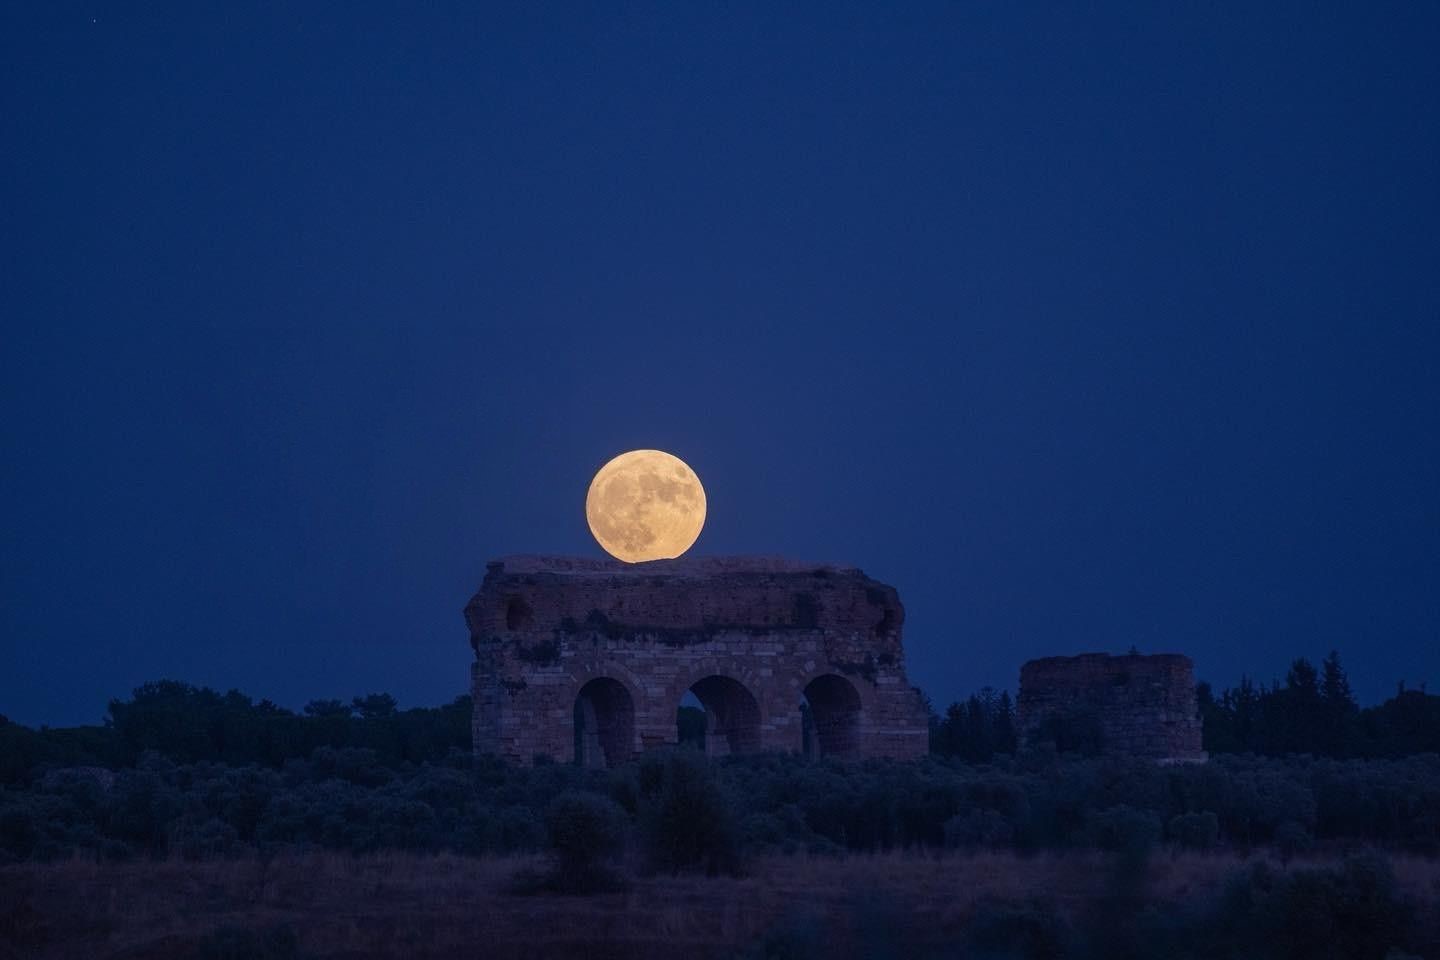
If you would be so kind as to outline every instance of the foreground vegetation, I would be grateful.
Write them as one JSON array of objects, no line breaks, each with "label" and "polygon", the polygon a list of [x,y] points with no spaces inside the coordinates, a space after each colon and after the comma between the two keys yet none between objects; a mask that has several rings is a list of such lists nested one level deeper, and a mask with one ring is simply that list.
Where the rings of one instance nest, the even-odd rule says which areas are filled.
[{"label": "foreground vegetation", "polygon": [[757,958],[1011,958],[1015,960],[1069,960],[1073,958],[1401,958],[1440,955],[1435,896],[1440,870],[1435,861],[1398,858],[1392,866],[1364,857],[1338,862],[1278,861],[1221,854],[1157,854],[1144,863],[1095,851],[1022,856],[1004,851],[967,854],[758,857],[742,877],[633,876],[626,888],[588,897],[514,895],[511,878],[538,864],[526,859],[383,854],[356,856],[319,853],[192,862],[98,863],[88,860],[0,867],[0,954],[42,958],[351,958],[390,957]]},{"label": "foreground vegetation", "polygon": [[616,770],[600,771],[556,764],[515,767],[458,753],[439,763],[384,765],[367,748],[321,749],[277,768],[258,765],[177,764],[154,753],[115,773],[84,768],[53,771],[24,786],[0,791],[0,861],[64,859],[80,854],[115,860],[176,855],[193,858],[320,849],[364,853],[386,850],[492,855],[537,852],[548,842],[547,813],[558,796],[590,796],[618,825],[614,830],[653,846],[688,850],[703,831],[705,848],[662,857],[668,867],[711,858],[728,862],[755,853],[868,853],[896,850],[1010,849],[1027,852],[1093,848],[1111,850],[1165,843],[1196,850],[1272,845],[1287,855],[1365,845],[1423,855],[1440,854],[1440,756],[1368,761],[1221,756],[1206,764],[1166,766],[1117,758],[1033,754],[978,766],[935,758],[911,762],[809,762],[791,756],[763,755],[707,763],[693,750],[651,755]]},{"label": "foreground vegetation", "polygon": [[[300,714],[246,698],[162,681],[111,704],[106,727],[37,731],[0,721],[0,957],[97,955],[250,957],[464,955],[483,942],[498,956],[935,956],[1051,958],[1440,956],[1440,754],[1411,752],[1437,740],[1436,697],[1410,690],[1375,708],[1357,708],[1335,657],[1318,673],[1299,661],[1283,686],[1202,695],[1207,742],[1238,738],[1249,752],[1217,752],[1208,763],[1165,766],[1108,755],[1080,726],[1050,741],[1016,745],[1010,698],[984,692],[934,718],[931,757],[909,762],[816,760],[783,754],[709,760],[683,745],[607,771],[547,762],[519,767],[469,753],[469,701],[403,712],[385,695],[312,703]],[[1324,749],[1269,756],[1308,737]]]},{"label": "foreground vegetation", "polygon": [[[438,708],[400,711],[387,695],[312,703],[299,715],[243,696],[163,681],[139,688],[131,700],[112,702],[106,727],[37,731],[0,721],[0,862],[91,856],[111,860],[180,856],[198,858],[322,850],[513,855],[540,852],[555,832],[555,798],[570,796],[574,813],[615,839],[611,846],[671,851],[655,858],[665,867],[704,860],[712,872],[757,854],[1007,849],[1028,852],[1089,848],[1118,850],[1164,843],[1198,851],[1273,846],[1285,856],[1364,845],[1422,855],[1440,854],[1440,755],[1356,758],[1219,754],[1203,765],[1160,766],[1039,743],[1017,753],[995,749],[1014,733],[1008,697],[983,694],[935,719],[933,756],[916,762],[848,762],[763,754],[707,764],[690,751],[648,756],[610,772],[549,763],[519,768],[469,754],[467,699]],[[1331,657],[1320,680],[1302,661],[1254,707],[1246,731],[1290,731],[1289,715],[1309,716],[1313,729],[1341,733],[1368,715],[1354,708],[1337,658]],[[694,831],[704,829],[706,850],[686,852]],[[1367,716],[1401,709],[1397,698]]]}]

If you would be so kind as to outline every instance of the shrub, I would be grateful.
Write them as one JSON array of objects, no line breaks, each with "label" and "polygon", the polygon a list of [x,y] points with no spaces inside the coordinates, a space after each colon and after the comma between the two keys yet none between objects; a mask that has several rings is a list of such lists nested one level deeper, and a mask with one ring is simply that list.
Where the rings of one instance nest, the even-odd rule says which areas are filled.
[{"label": "shrub", "polygon": [[1068,924],[1052,905],[1038,901],[1018,904],[1001,902],[982,903],[977,909],[969,925],[968,942],[973,955],[985,957],[1003,957],[1018,960],[1058,960],[1069,955],[1075,938]]},{"label": "shrub", "polygon": [[972,810],[964,814],[958,814],[945,822],[944,829],[945,847],[971,849],[984,846],[1007,846],[1014,838],[1014,828],[1004,816],[993,810]]},{"label": "shrub", "polygon": [[[1414,906],[1399,895],[1389,863],[1367,855],[1350,859],[1337,868],[1305,869],[1284,873],[1260,864],[1232,878],[1216,911],[1209,918],[1207,953],[1214,955],[1245,955],[1276,958],[1343,957],[1358,960],[1384,960],[1388,952],[1411,949],[1416,936]],[[1254,953],[1257,944],[1264,952]]]},{"label": "shrub", "polygon": [[1287,862],[1294,857],[1308,851],[1313,843],[1313,839],[1309,831],[1301,823],[1291,820],[1280,824],[1275,831],[1274,840],[1275,845],[1283,860]]},{"label": "shrub", "polygon": [[533,851],[541,847],[547,836],[544,825],[530,808],[518,805],[503,808],[486,826],[485,834],[487,849],[506,853]]},{"label": "shrub", "polygon": [[0,849],[12,859],[27,859],[34,849],[39,837],[39,829],[34,815],[29,810],[18,807],[11,807],[0,812]]},{"label": "shrub", "polygon": [[1422,854],[1440,847],[1440,756],[1364,761],[1219,757],[1206,764],[1165,767],[1106,758],[1027,758],[979,768],[951,760],[883,761],[807,760],[771,754],[710,760],[692,750],[677,758],[655,753],[606,772],[558,762],[536,767],[465,757],[433,765],[385,767],[369,748],[318,749],[277,769],[260,765],[176,764],[148,753],[140,766],[114,771],[52,770],[0,793],[0,858],[42,861],[77,853],[122,858],[167,853],[204,857],[293,849],[454,851],[467,854],[540,852],[548,848],[545,812],[552,799],[572,790],[611,798],[638,827],[639,849],[656,869],[730,871],[746,849],[841,852],[1010,846],[1029,851],[1086,845],[1118,850],[1164,836],[1185,849],[1271,844],[1287,860],[1315,844],[1338,846],[1364,841]]},{"label": "shrub", "polygon": [[1169,839],[1183,848],[1197,850],[1209,850],[1217,845],[1219,837],[1219,820],[1213,812],[1204,811],[1199,813],[1188,813],[1177,815],[1170,820],[1166,831]]},{"label": "shrub", "polygon": [[179,848],[182,857],[188,860],[198,860],[229,856],[236,852],[239,838],[236,830],[229,824],[219,819],[213,818],[202,822],[179,820],[172,833],[171,843]]},{"label": "shrub", "polygon": [[155,764],[124,773],[106,798],[106,806],[102,814],[104,833],[134,848],[152,853],[163,853],[171,823],[179,816],[180,800],[166,773]]},{"label": "shrub", "polygon": [[1144,851],[1150,847],[1160,838],[1161,830],[1159,818],[1153,811],[1137,809],[1126,805],[1117,805],[1094,814],[1090,821],[1090,835],[1095,845],[1103,849],[1128,852]]},{"label": "shrub", "polygon": [[279,925],[259,931],[246,928],[230,926],[219,928],[201,939],[191,955],[196,960],[292,960],[301,956],[295,931],[287,925]]},{"label": "shrub", "polygon": [[800,909],[788,912],[748,951],[740,955],[742,960],[819,960],[826,955],[824,940],[825,921],[823,917],[813,910]]},{"label": "shrub", "polygon": [[624,811],[612,801],[599,795],[572,791],[560,795],[549,806],[546,816],[549,844],[554,861],[551,879],[554,890],[570,893],[589,893],[617,887],[618,879],[610,864],[624,849],[626,822]]},{"label": "shrub", "polygon": [[643,800],[642,820],[650,868],[667,871],[702,870],[711,875],[740,872],[740,836],[732,805],[718,787],[706,758],[691,751],[670,751],[660,759],[647,758],[642,763],[640,779]]}]

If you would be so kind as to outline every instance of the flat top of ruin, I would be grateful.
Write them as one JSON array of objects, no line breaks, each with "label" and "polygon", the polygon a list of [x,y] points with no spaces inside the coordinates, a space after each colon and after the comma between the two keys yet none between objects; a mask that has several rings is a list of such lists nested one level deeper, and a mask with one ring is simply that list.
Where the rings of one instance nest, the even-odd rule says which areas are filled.
[{"label": "flat top of ruin", "polygon": [[740,573],[774,573],[803,574],[820,572],[854,575],[863,575],[857,567],[813,562],[803,562],[777,556],[748,555],[726,556],[697,556],[632,564],[612,559],[570,556],[521,554],[502,557],[488,564],[490,571],[508,574],[532,574],[539,573],[588,577],[601,576],[658,576],[701,577]]},{"label": "flat top of ruin", "polygon": [[1055,656],[1029,660],[1022,666],[1022,670],[1030,668],[1069,665],[1096,665],[1109,663],[1120,664],[1124,662],[1141,662],[1157,664],[1167,661],[1188,664],[1192,663],[1187,655],[1172,653],[1163,653],[1145,654],[1137,653],[1115,654],[1099,652],[1082,654],[1071,656]]}]

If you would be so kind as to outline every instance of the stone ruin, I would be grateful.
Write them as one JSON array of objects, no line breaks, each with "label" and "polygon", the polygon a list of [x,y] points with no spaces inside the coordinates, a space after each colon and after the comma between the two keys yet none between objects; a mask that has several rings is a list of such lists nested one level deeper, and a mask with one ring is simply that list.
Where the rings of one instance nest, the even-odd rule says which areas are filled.
[{"label": "stone ruin", "polygon": [[928,750],[927,716],[920,693],[905,678],[901,637],[904,612],[896,590],[851,568],[750,557],[695,558],[634,564],[587,558],[512,556],[490,563],[481,587],[464,610],[476,659],[472,667],[473,750],[527,763],[540,756],[603,767],[622,763],[641,751],[679,742],[677,711],[688,690],[705,711],[704,748],[712,756],[762,750],[856,757],[916,757]]},{"label": "stone ruin", "polygon": [[1070,657],[1052,657],[1029,661],[1022,666],[1017,711],[1018,732],[1022,746],[1067,735],[1082,738],[1093,736],[1096,748],[1103,752],[1174,762],[1205,760],[1206,754],[1202,748],[1202,724],[1199,717],[1192,660],[1180,654],[1112,656],[1103,652]]}]

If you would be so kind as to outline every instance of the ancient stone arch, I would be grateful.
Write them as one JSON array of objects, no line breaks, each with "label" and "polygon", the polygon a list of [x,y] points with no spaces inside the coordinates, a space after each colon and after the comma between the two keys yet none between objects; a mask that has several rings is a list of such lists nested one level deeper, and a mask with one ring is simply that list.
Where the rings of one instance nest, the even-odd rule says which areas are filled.
[{"label": "ancient stone arch", "polygon": [[574,759],[588,766],[615,766],[628,760],[635,753],[635,700],[626,685],[613,677],[599,676],[587,681],[577,692],[573,714],[575,746]]},{"label": "ancient stone arch", "polygon": [[865,716],[863,701],[858,689],[845,677],[832,673],[825,673],[817,676],[804,686],[804,696],[808,709],[809,723],[806,730],[805,753],[814,756],[846,756],[856,754],[856,745],[863,735],[862,722]]},{"label": "ancient stone arch", "polygon": [[746,685],[733,677],[722,674],[712,673],[698,680],[687,689],[699,699],[706,713],[705,752],[713,756],[754,752],[760,750],[763,713],[760,702]]},{"label": "ancient stone arch", "polygon": [[[526,763],[538,756],[611,766],[641,751],[676,743],[676,710],[688,690],[706,709],[706,750],[713,755],[769,750],[845,756],[915,756],[927,751],[927,722],[921,698],[905,679],[901,638],[904,610],[894,589],[853,569],[764,558],[710,558],[637,564],[577,558],[520,556],[494,562],[465,612],[476,657],[472,672],[474,748]],[[801,702],[808,704],[809,722],[802,720]]]}]

